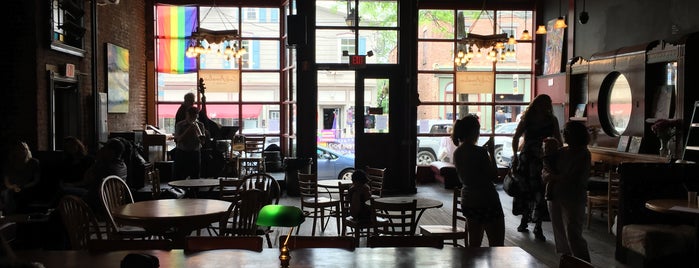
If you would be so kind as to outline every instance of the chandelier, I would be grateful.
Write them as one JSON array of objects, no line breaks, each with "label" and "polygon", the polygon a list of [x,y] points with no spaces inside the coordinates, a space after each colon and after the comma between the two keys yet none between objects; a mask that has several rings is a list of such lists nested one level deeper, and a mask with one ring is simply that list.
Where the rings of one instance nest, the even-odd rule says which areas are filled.
[{"label": "chandelier", "polygon": [[[242,46],[238,30],[213,30],[197,27],[197,30],[191,33],[191,42],[185,53],[186,57],[197,57],[201,55],[216,55],[228,60],[234,58],[238,59],[244,55],[247,51],[245,47]],[[201,20],[204,21],[212,10],[216,10],[216,14],[221,19],[221,24],[226,25],[226,23],[233,25],[219,9],[215,5],[207,11],[207,12]]]},{"label": "chandelier", "polygon": [[[455,66],[465,66],[474,58],[484,57],[488,60],[494,62],[505,60],[506,57],[510,57],[515,55],[514,46],[517,43],[514,36],[510,36],[506,33],[487,35],[482,35],[471,33],[474,27],[485,10],[483,8],[477,16],[468,32],[460,36],[465,36],[457,41],[457,48],[454,59]],[[464,24],[464,17],[462,12],[457,13],[457,25],[459,31],[463,31],[464,26],[458,26]],[[493,19],[489,17],[491,23]],[[484,5],[485,8],[485,0]]]}]

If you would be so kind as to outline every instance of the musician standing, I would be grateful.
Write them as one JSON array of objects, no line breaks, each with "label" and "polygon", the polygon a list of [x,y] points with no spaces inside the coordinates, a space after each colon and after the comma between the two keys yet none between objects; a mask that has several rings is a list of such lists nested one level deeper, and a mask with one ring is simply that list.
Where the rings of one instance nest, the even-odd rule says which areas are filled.
[{"label": "musician standing", "polygon": [[191,179],[198,179],[200,176],[201,159],[200,150],[205,140],[204,125],[197,120],[199,109],[196,107],[191,107],[186,110],[186,116],[184,120],[177,122],[175,129],[174,137],[176,144],[177,153],[174,159],[174,179],[184,179],[189,177]]},{"label": "musician standing", "polygon": [[195,97],[194,93],[190,92],[184,95],[184,101],[178,109],[175,116],[175,122],[177,123],[185,119],[187,109],[194,106],[195,101]]}]

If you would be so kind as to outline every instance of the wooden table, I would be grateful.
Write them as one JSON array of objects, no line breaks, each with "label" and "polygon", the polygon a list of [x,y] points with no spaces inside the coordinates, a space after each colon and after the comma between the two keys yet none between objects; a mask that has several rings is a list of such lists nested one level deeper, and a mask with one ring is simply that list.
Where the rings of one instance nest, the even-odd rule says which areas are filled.
[{"label": "wooden table", "polygon": [[211,188],[219,186],[219,179],[211,179],[201,178],[199,179],[195,179],[177,180],[168,182],[168,185],[172,187],[181,188],[185,190],[187,194],[191,193],[191,197],[197,197],[197,194],[200,188]]},{"label": "wooden table", "polygon": [[[646,201],[645,207],[650,210],[661,213],[679,215],[684,215],[690,217],[694,217],[695,225],[695,230],[699,230],[699,209],[697,205],[689,206],[687,199],[655,199]],[[695,250],[696,254],[699,254],[699,231],[696,231]]]},{"label": "wooden table", "polygon": [[[432,208],[440,208],[444,205],[441,201],[433,199],[425,198],[420,198],[405,196],[398,196],[394,197],[384,197],[373,199],[379,201],[386,203],[393,203],[398,204],[409,203],[413,201],[413,200],[417,200],[416,205],[416,209],[419,210],[417,217],[416,215],[415,224],[416,226],[425,210]],[[366,204],[371,205],[371,201],[367,199]]]},{"label": "wooden table", "polygon": [[352,181],[350,180],[345,180],[331,179],[329,180],[318,180],[317,184],[319,187],[330,188],[335,188],[335,189],[339,188],[338,185],[338,183],[347,184],[352,184]]},{"label": "wooden table", "polygon": [[152,200],[133,203],[121,206],[112,211],[112,214],[117,221],[125,224],[139,226],[156,235],[162,235],[172,239],[175,245],[179,246],[183,245],[184,237],[191,234],[195,230],[201,229],[206,227],[211,223],[219,220],[222,214],[226,212],[231,203],[226,201],[210,199],[163,199],[161,200]]},{"label": "wooden table", "polygon": [[[438,267],[549,267],[519,247],[454,248],[446,246],[444,249],[426,248],[357,248],[353,251],[329,248],[315,248],[297,249],[290,252],[291,258],[290,267]],[[116,268],[120,266],[120,261],[129,253],[147,253],[159,258],[160,267],[236,267],[279,268],[279,250],[266,248],[261,252],[241,250],[215,250],[186,253],[181,250],[161,251],[157,250],[137,251],[123,251],[92,254],[87,251],[17,251],[18,257],[23,260],[43,263],[47,267],[84,268],[93,267]]]}]

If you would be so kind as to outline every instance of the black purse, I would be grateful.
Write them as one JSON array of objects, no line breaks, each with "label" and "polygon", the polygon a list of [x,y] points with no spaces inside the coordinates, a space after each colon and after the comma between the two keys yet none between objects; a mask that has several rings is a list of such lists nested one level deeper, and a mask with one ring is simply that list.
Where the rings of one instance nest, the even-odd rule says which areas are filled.
[{"label": "black purse", "polygon": [[513,197],[517,197],[521,195],[520,182],[518,181],[522,178],[518,178],[518,177],[512,169],[510,169],[508,173],[505,176],[503,180],[503,188],[506,193],[510,196]]}]

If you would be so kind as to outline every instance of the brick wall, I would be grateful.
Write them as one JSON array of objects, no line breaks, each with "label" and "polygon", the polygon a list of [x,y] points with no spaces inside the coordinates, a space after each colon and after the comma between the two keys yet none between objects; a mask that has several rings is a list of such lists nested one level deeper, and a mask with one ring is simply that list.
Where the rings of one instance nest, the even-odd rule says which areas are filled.
[{"label": "brick wall", "polygon": [[[93,54],[91,47],[92,37],[90,9],[92,2],[84,0],[84,26],[86,30],[84,41],[85,57],[80,57],[50,49],[51,24],[50,0],[28,0],[24,1],[9,1],[5,8],[12,11],[8,16],[3,16],[1,20],[12,32],[13,40],[9,42],[11,51],[4,60],[0,62],[0,74],[4,83],[0,96],[3,102],[0,106],[0,120],[5,126],[0,129],[0,149],[4,149],[8,142],[19,139],[27,142],[33,150],[45,150],[49,148],[50,123],[49,98],[51,93],[47,70],[53,70],[62,74],[64,66],[68,63],[76,65],[76,76],[80,86],[79,103],[81,131],[78,136],[89,145],[95,144],[96,139],[94,135],[95,127],[91,61]],[[146,81],[145,61],[146,46],[145,23],[146,12],[152,9],[145,6],[152,1],[122,1],[117,5],[97,6],[98,29],[97,50],[97,92],[107,92],[106,77],[106,43],[112,43],[128,49],[130,53],[129,102],[129,112],[125,114],[109,114],[108,121],[109,131],[129,131],[135,129],[142,129],[146,119]]]}]

